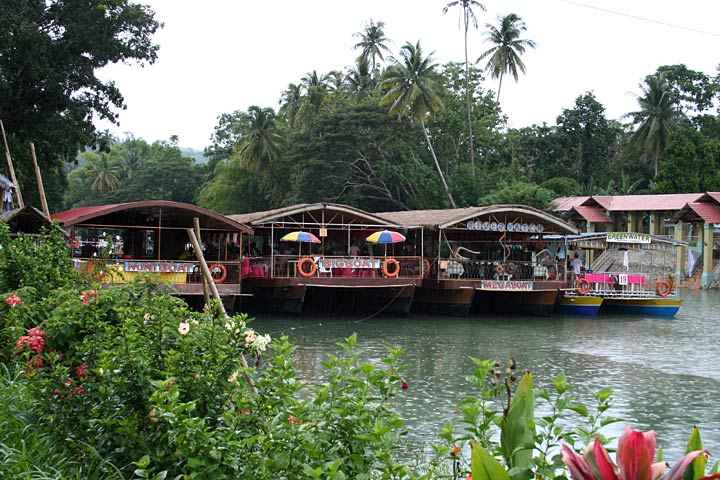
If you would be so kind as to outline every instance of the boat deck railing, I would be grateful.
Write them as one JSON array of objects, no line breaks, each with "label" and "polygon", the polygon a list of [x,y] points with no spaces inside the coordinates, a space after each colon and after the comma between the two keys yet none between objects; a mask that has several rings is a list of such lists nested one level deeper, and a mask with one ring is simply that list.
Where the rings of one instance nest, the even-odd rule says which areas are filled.
[{"label": "boat deck railing", "polygon": [[558,264],[554,262],[544,263],[525,261],[496,261],[457,259],[447,258],[434,262],[432,275],[442,280],[455,279],[478,280],[513,281],[534,281],[563,280],[565,273],[564,263]]},{"label": "boat deck railing", "polygon": [[579,275],[570,286],[570,293],[581,295],[591,295],[607,297],[620,297],[653,298],[675,296],[675,279],[673,274],[613,272],[591,273],[587,272]]},{"label": "boat deck railing", "polygon": [[249,258],[244,259],[241,264],[241,273],[243,278],[291,278],[304,277],[353,278],[407,278],[418,279],[423,277],[423,259],[418,256],[352,256],[312,254],[301,257],[297,255],[279,255]]}]

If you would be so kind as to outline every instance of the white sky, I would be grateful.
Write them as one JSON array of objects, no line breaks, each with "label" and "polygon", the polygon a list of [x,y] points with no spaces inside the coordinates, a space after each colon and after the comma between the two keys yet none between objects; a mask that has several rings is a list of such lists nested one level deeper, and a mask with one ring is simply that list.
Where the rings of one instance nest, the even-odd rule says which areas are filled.
[{"label": "white sky", "polygon": [[[362,31],[368,20],[382,21],[394,55],[406,41],[419,42],[426,54],[432,52],[437,63],[464,61],[462,32],[457,7],[443,15],[442,10],[449,0],[273,0],[134,0],[151,6],[165,26],[154,38],[160,47],[157,63],[141,68],[136,65],[109,66],[100,73],[102,78],[114,80],[124,96],[128,108],[120,113],[120,126],[110,130],[119,135],[129,132],[150,142],[178,135],[180,146],[202,149],[208,145],[219,115],[254,106],[278,108],[279,98],[289,83],[297,83],[308,72],[325,73],[352,65],[359,52],[351,47],[359,40],[352,34]],[[576,97],[590,90],[605,107],[607,118],[614,119],[637,109],[638,84],[659,66],[684,63],[688,68],[715,76],[720,59],[720,0],[483,0],[488,12],[475,10],[480,28],[469,31],[468,48],[471,62],[491,46],[484,42],[485,23],[498,24],[497,15],[518,14],[528,27],[522,38],[534,40],[537,45],[522,57],[528,72],[515,83],[511,78],[503,81],[500,102],[512,128],[544,123],[553,125],[563,109],[573,108]],[[482,87],[497,90],[497,81],[487,79]]]}]

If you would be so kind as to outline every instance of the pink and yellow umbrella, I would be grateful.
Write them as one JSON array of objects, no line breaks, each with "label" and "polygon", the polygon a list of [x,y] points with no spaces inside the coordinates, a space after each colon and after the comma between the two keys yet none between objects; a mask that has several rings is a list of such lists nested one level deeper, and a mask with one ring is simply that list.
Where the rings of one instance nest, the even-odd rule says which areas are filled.
[{"label": "pink and yellow umbrella", "polygon": [[321,243],[320,239],[313,234],[309,232],[299,231],[294,231],[296,232],[291,232],[283,236],[280,240],[283,241],[301,242],[314,243]]}]

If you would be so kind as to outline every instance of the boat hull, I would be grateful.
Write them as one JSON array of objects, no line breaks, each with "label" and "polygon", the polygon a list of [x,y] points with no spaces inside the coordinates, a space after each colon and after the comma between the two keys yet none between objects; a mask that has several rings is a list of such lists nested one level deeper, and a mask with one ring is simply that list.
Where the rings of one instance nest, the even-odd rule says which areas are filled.
[{"label": "boat hull", "polygon": [[424,286],[417,289],[412,311],[433,314],[460,317],[465,317],[469,314],[476,290],[472,287],[464,288],[457,287],[449,288],[443,288],[442,284]]},{"label": "boat hull", "polygon": [[601,312],[607,312],[627,314],[636,314],[658,316],[673,317],[678,311],[682,303],[682,299],[670,298],[625,298],[620,297],[616,298],[604,298],[602,305]]},{"label": "boat hull", "polygon": [[471,315],[494,314],[507,313],[549,317],[553,313],[558,295],[558,289],[536,290],[527,290],[523,291],[519,290],[493,290],[477,289],[470,312]]},{"label": "boat hull", "polygon": [[597,316],[601,308],[603,301],[603,297],[570,295],[559,295],[558,302],[555,308],[555,312],[561,314],[592,316]]}]

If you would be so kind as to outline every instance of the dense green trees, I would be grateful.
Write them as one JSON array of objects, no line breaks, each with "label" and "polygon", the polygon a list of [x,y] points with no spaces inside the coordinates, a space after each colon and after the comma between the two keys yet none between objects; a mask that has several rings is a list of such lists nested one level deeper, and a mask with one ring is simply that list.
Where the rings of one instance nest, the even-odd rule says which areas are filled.
[{"label": "dense green trees", "polygon": [[[369,21],[353,43],[359,54],[348,66],[325,72],[311,70],[279,93],[279,110],[260,105],[220,115],[210,144],[205,150],[206,166],[184,156],[173,141],[150,143],[130,136],[118,144],[105,132],[94,132],[91,115],[114,120],[113,108],[122,106],[122,96],[111,82],[101,82],[94,77],[95,68],[117,61],[153,62],[158,52],[150,37],[160,26],[146,7],[119,0],[106,6],[95,1],[32,2],[22,13],[16,2],[0,1],[0,109],[23,186],[29,185],[26,203],[38,204],[27,143],[34,138],[52,211],[88,204],[159,198],[196,203],[227,214],[275,208],[292,203],[318,201],[345,203],[371,211],[477,205],[490,201],[521,202],[547,209],[546,196],[596,193],[669,192],[711,188],[718,159],[715,144],[720,138],[716,107],[720,92],[719,78],[678,65],[660,66],[641,86],[638,111],[627,114],[627,124],[605,118],[605,109],[592,92],[581,93],[569,108],[560,107],[556,123],[511,129],[498,102],[501,82],[495,95],[487,88],[483,70],[467,62],[467,32],[484,6],[475,0],[448,1],[443,10],[457,9],[465,36],[465,62],[436,63],[422,52],[419,42],[404,44],[393,58],[383,21]],[[536,44],[520,37],[527,27],[517,14],[507,14],[485,34],[493,47],[482,55],[489,78],[516,77],[525,70],[521,55]],[[707,169],[694,182],[686,181],[688,170]]]},{"label": "dense green trees", "polygon": [[112,81],[103,81],[96,76],[97,69],[112,63],[125,62],[153,63],[156,58],[158,47],[152,41],[152,35],[162,26],[154,19],[154,12],[145,6],[125,0],[106,1],[94,0],[32,0],[28,1],[0,0],[0,115],[7,132],[19,182],[27,203],[39,204],[28,144],[33,141],[42,170],[49,203],[55,210],[59,207],[65,186],[64,163],[74,161],[78,150],[98,140],[92,118],[96,117],[114,122],[118,119],[114,109],[123,107],[123,97]]}]

